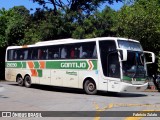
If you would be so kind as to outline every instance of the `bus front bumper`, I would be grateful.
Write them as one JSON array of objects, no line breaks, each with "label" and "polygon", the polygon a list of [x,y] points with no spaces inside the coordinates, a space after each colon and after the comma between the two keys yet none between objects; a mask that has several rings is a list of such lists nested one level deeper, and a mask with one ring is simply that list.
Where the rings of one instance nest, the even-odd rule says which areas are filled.
[{"label": "bus front bumper", "polygon": [[135,85],[123,82],[121,83],[121,87],[119,92],[136,92],[145,91],[143,90],[147,89],[148,85],[148,83],[146,83],[142,85]]}]

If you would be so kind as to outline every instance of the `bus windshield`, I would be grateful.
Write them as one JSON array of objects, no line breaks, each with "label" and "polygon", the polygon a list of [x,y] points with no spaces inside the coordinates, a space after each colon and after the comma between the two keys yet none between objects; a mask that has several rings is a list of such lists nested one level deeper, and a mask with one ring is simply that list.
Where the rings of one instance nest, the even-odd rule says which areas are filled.
[{"label": "bus windshield", "polygon": [[120,48],[130,50],[138,51],[142,51],[143,50],[139,42],[130,41],[122,40],[118,40],[119,49]]},{"label": "bus windshield", "polygon": [[145,78],[146,72],[144,65],[144,54],[142,52],[128,51],[127,55],[128,57],[127,56],[127,61],[123,61],[122,64],[123,75],[126,77],[135,78]]},{"label": "bus windshield", "polygon": [[126,49],[127,49],[127,61],[123,61],[122,64],[122,68],[123,74],[122,79],[125,80],[130,81],[134,79],[141,81],[145,80],[146,74],[146,68],[144,63],[145,61],[143,52],[142,52],[143,50],[139,42],[130,41],[122,40],[118,40],[118,44],[119,48]]}]

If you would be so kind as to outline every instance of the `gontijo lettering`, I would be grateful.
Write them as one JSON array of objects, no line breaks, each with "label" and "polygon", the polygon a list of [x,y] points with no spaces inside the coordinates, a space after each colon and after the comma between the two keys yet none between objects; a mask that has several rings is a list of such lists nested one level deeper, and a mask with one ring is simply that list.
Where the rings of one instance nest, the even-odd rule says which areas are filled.
[{"label": "gontijo lettering", "polygon": [[61,68],[86,68],[87,64],[86,66],[86,62],[79,62],[81,63],[74,62],[70,63],[64,62],[62,63],[61,64]]}]

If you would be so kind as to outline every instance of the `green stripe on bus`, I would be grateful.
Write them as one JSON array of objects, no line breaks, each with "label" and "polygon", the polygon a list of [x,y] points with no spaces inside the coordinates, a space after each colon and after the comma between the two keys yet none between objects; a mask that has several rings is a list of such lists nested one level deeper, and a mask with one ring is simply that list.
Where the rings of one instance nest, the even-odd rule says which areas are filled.
[{"label": "green stripe on bus", "polygon": [[51,69],[81,69],[86,70],[87,69],[92,70],[96,70],[97,68],[97,60],[90,60],[90,62],[86,60],[82,61],[47,61],[46,64],[46,68]]},{"label": "green stripe on bus", "polygon": [[[127,76],[123,76],[123,80],[132,81],[133,78]],[[136,78],[136,81],[144,81],[146,79],[142,78]]]},{"label": "green stripe on bus", "polygon": [[34,63],[34,68],[39,68],[39,66],[40,66],[38,61],[37,61],[35,62]]},{"label": "green stripe on bus", "polygon": [[[97,70],[97,60],[84,60],[78,61],[78,60],[76,61],[72,60],[74,61],[70,61],[66,60],[67,61],[46,61],[46,65],[45,68],[48,69],[75,69],[90,70]],[[25,68],[27,67],[26,62],[7,62],[5,63],[6,67],[7,68]],[[40,66],[39,61],[33,61],[34,65],[34,69],[38,69]]]},{"label": "green stripe on bus", "polygon": [[42,77],[42,70],[40,69],[37,70],[38,73],[38,77]]},{"label": "green stripe on bus", "polygon": [[8,68],[26,68],[26,62],[5,62],[5,67]]}]

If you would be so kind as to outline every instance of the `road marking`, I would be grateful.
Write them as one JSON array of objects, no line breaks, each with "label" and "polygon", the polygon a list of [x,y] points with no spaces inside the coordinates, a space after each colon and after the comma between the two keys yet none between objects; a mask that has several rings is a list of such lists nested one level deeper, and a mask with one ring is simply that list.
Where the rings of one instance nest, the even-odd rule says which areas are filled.
[{"label": "road marking", "polygon": [[112,103],[111,103],[107,106],[103,108],[100,108],[98,104],[95,102],[93,103],[96,110],[96,114],[95,115],[94,120],[100,120],[100,112],[102,112],[109,109],[113,108],[114,104]]}]

